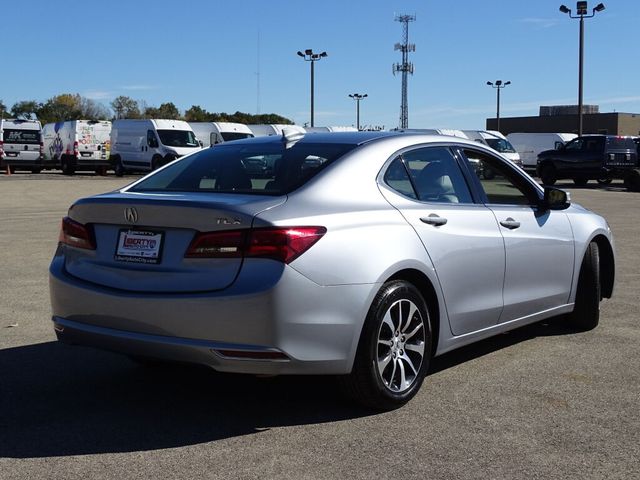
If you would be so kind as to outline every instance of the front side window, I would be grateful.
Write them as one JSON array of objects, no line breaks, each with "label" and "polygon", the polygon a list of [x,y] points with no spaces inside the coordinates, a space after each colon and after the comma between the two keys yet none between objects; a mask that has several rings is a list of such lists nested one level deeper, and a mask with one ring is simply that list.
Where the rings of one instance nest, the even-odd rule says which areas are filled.
[{"label": "front side window", "polygon": [[148,130],[147,135],[147,143],[149,147],[153,148],[157,148],[158,146],[158,142],[155,134],[152,130]]},{"label": "front side window", "polygon": [[571,151],[578,151],[582,149],[583,145],[583,140],[581,139],[574,139],[566,145],[566,150]]},{"label": "front side window", "polygon": [[157,132],[163,145],[171,147],[182,147],[191,148],[200,147],[193,131],[185,130],[158,130]]},{"label": "front side window", "polygon": [[472,198],[468,187],[454,156],[448,147],[427,147],[409,151],[404,153],[391,163],[385,175],[385,182],[393,189],[406,196],[427,202],[444,203],[472,203]]},{"label": "front side window", "polygon": [[472,169],[476,172],[483,190],[487,198],[489,204],[512,205],[536,205],[538,202],[538,196],[534,188],[517,172],[510,168],[501,161],[483,152],[470,149],[464,149],[463,152]]},{"label": "front side window", "polygon": [[206,149],[186,157],[147,177],[129,190],[136,192],[213,192],[279,195],[286,194],[307,182],[326,166],[357,146],[355,145],[297,143],[289,148],[282,142],[243,144],[231,142],[220,144],[214,148]]}]

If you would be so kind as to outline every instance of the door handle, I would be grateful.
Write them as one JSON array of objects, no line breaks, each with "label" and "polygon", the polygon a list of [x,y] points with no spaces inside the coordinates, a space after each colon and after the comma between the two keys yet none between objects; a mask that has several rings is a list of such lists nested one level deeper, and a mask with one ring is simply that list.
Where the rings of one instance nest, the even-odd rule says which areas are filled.
[{"label": "door handle", "polygon": [[520,227],[520,222],[516,221],[513,218],[509,217],[505,220],[499,222],[504,227],[510,229],[516,229]]},{"label": "door handle", "polygon": [[445,218],[441,217],[436,214],[431,214],[427,217],[421,217],[420,220],[425,223],[430,225],[437,226],[441,226],[446,224],[448,220]]}]

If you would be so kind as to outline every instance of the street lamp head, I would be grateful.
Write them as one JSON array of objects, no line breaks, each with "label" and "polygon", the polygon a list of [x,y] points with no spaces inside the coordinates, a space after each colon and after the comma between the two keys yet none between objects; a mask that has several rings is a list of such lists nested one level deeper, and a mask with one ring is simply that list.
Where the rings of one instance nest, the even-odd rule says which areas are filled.
[{"label": "street lamp head", "polygon": [[504,86],[512,84],[510,83],[512,82],[508,81],[504,83]]},{"label": "street lamp head", "polygon": [[312,55],[313,53],[312,49],[306,49],[304,53],[307,55]]},{"label": "street lamp head", "polygon": [[586,1],[578,1],[576,5],[576,11],[577,15],[586,15],[587,13],[587,6],[588,2]]},{"label": "street lamp head", "polygon": [[600,12],[606,9],[605,5],[603,3],[599,3],[596,7],[593,8],[593,12]]},{"label": "street lamp head", "polygon": [[327,51],[324,51],[318,56],[322,57],[326,57],[329,55],[325,52]]},{"label": "street lamp head", "polygon": [[304,57],[304,54],[300,51],[298,51],[297,54],[298,56],[303,57]]},{"label": "street lamp head", "polygon": [[363,98],[368,97],[368,94],[365,94],[361,97]]},{"label": "street lamp head", "polygon": [[490,86],[493,86],[493,82],[489,81],[487,81],[486,84]]},{"label": "street lamp head", "polygon": [[571,12],[571,10],[564,5],[561,5],[559,8],[560,12],[567,14],[570,14]]}]

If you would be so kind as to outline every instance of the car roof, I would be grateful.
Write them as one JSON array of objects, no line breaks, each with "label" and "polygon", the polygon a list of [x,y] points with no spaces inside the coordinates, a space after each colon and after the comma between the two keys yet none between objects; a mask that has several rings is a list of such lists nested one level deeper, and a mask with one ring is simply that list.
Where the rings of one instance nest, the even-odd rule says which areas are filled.
[{"label": "car roof", "polygon": [[[363,132],[312,132],[301,135],[296,133],[298,135],[290,140],[302,143],[309,143],[317,144],[321,143],[330,144],[360,145],[379,138],[392,137],[406,134],[401,132],[379,131],[367,131]],[[270,135],[268,136],[261,136],[253,138],[235,140],[231,142],[225,142],[225,144],[238,144],[273,143],[282,142],[283,135]]]}]

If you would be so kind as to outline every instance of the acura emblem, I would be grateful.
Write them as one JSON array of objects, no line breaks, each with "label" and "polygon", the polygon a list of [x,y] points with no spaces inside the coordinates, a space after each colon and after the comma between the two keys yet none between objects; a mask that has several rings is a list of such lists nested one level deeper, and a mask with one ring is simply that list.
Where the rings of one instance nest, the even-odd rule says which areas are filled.
[{"label": "acura emblem", "polygon": [[132,207],[128,207],[124,209],[124,216],[127,222],[132,223],[136,223],[138,219],[138,214],[136,209]]}]

